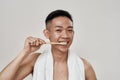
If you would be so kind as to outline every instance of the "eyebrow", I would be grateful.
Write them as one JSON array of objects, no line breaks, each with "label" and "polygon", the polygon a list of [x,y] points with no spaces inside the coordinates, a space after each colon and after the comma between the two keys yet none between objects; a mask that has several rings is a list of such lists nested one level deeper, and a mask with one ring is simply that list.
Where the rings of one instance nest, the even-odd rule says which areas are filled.
[{"label": "eyebrow", "polygon": [[[63,26],[54,26],[57,28],[63,28]],[[69,26],[66,28],[73,28],[73,26]]]}]

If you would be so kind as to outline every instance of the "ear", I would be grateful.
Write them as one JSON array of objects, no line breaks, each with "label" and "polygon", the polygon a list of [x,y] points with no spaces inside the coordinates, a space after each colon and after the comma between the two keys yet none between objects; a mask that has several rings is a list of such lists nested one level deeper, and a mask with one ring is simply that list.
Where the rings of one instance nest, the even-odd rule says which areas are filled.
[{"label": "ear", "polygon": [[49,30],[45,29],[43,32],[46,38],[49,39],[50,34],[49,36]]}]

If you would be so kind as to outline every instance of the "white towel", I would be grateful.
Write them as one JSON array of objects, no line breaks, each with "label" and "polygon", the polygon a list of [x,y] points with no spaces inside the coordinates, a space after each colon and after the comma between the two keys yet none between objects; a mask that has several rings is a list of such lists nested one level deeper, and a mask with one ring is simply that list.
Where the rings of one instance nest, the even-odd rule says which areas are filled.
[{"label": "white towel", "polygon": [[[34,67],[33,78],[33,80],[53,80],[53,57],[50,49],[49,51],[40,55],[37,60]],[[68,79],[71,80],[85,80],[85,76],[84,67],[83,61],[81,60],[79,56],[76,55],[70,51],[69,50],[68,57],[68,63],[67,61],[68,65],[69,76]]]}]

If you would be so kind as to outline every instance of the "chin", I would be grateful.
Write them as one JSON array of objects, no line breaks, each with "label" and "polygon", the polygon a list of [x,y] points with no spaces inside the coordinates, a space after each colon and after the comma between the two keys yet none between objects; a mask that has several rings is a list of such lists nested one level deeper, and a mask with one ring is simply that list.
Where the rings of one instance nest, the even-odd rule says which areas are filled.
[{"label": "chin", "polygon": [[68,52],[69,48],[69,45],[65,46],[61,45],[55,45],[57,46],[52,46],[54,50],[55,48],[55,50],[65,53],[63,52]]},{"label": "chin", "polygon": [[70,48],[64,47],[60,47],[57,49],[61,52],[67,52],[69,49]]}]

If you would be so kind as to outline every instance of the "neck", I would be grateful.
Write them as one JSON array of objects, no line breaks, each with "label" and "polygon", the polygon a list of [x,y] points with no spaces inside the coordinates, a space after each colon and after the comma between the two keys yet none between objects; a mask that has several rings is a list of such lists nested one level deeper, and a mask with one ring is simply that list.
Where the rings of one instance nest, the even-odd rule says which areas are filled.
[{"label": "neck", "polygon": [[52,53],[54,62],[67,62],[68,54],[68,50],[64,52],[53,49],[52,48]]}]

